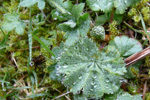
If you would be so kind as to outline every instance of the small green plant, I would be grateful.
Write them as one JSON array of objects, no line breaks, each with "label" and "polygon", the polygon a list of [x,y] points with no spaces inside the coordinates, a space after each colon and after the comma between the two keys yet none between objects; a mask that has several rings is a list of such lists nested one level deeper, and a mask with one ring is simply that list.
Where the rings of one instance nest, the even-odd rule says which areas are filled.
[{"label": "small green plant", "polygon": [[[148,0],[73,0],[6,0],[4,1],[0,1],[0,84],[0,99],[5,100],[18,100],[22,99],[33,100],[52,100],[57,99],[66,100],[87,100],[91,99],[112,100],[142,100],[141,95],[148,100],[149,96],[149,91],[144,91],[149,89],[149,73],[149,57],[143,60],[145,63],[141,60],[127,68],[126,59],[131,56],[142,51],[145,47],[149,45],[149,15],[150,9],[149,5],[150,1]],[[138,28],[136,30],[132,27]]]}]

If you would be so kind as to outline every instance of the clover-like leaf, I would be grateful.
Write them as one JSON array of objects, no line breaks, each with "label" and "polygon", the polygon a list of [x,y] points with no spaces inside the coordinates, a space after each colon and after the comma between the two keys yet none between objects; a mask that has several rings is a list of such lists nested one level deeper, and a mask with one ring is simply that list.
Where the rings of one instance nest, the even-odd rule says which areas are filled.
[{"label": "clover-like leaf", "polygon": [[25,7],[30,7],[37,3],[38,3],[38,8],[41,10],[43,10],[45,6],[45,1],[43,0],[24,0],[20,2],[20,6]]},{"label": "clover-like leaf", "polygon": [[15,29],[15,32],[20,35],[21,35],[25,32],[24,31],[26,24],[22,21],[19,20],[19,14],[18,13],[15,13],[11,14],[6,14],[4,17],[5,21],[3,22],[2,26],[1,26],[3,30],[9,31],[13,31],[11,30]]},{"label": "clover-like leaf", "polygon": [[87,3],[92,10],[95,11],[101,10],[105,12],[107,12],[111,11],[114,6],[116,8],[116,12],[119,14],[123,14],[126,9],[130,6],[131,6],[141,0],[87,0]]},{"label": "clover-like leaf", "polygon": [[58,66],[57,69],[58,73],[64,74],[65,76],[62,82],[65,86],[69,87],[71,92],[72,92],[75,94],[79,91],[83,90],[83,95],[85,95],[87,97],[92,97],[101,98],[105,92],[106,94],[112,93],[118,90],[121,84],[120,81],[120,76],[124,74],[126,71],[125,65],[117,50],[113,47],[109,46],[104,50],[101,53],[95,43],[91,40],[87,38],[83,39],[85,40],[82,39],[74,44],[73,46],[68,47],[68,49],[65,49],[61,56],[56,60],[58,60],[57,65]]},{"label": "clover-like leaf", "polygon": [[110,41],[109,45],[115,46],[116,50],[117,48],[118,50],[119,51],[121,56],[123,57],[127,57],[131,55],[141,51],[142,50],[142,46],[141,46],[140,42],[137,41],[137,40],[130,38],[126,37],[128,36],[124,36],[120,37],[118,36],[113,39],[115,40]]},{"label": "clover-like leaf", "polygon": [[114,93],[115,94],[105,95],[104,100],[142,100],[141,96],[139,95],[133,95],[133,96],[126,92],[123,92],[123,90],[120,90]]}]

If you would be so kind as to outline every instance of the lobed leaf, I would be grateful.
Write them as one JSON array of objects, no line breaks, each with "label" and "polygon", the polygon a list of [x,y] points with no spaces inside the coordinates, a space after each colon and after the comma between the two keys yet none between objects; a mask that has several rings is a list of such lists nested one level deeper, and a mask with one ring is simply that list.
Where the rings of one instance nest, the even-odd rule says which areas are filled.
[{"label": "lobed leaf", "polygon": [[24,0],[20,2],[20,6],[25,7],[30,7],[37,3],[38,3],[38,8],[41,10],[43,10],[45,6],[45,1],[43,0]]},{"label": "lobed leaf", "polygon": [[142,100],[141,96],[139,95],[133,95],[133,96],[126,92],[124,92],[121,90],[118,91],[113,94],[107,95],[105,95],[104,100]]},{"label": "lobed leaf", "polygon": [[15,28],[15,32],[20,35],[21,35],[25,32],[24,31],[26,24],[22,21],[19,20],[19,14],[17,13],[14,13],[10,14],[6,14],[4,17],[5,21],[3,23],[1,27],[3,28],[1,29],[8,31],[8,32],[14,30]]},{"label": "lobed leaf", "polygon": [[107,12],[111,11],[114,6],[116,8],[116,12],[119,14],[123,14],[126,9],[130,6],[131,6],[141,0],[87,0],[87,3],[90,8],[94,11],[97,11],[102,10],[103,12]]},{"label": "lobed leaf", "polygon": [[[127,37],[127,36],[124,36],[120,37],[115,37],[114,40],[110,41],[109,45],[113,46],[117,49],[118,49],[119,52],[122,58],[123,57],[125,58],[134,54],[141,51],[142,50],[142,46],[141,43],[134,39],[130,38]],[[127,68],[127,72],[124,77],[128,78],[129,79],[135,77],[135,72],[138,73],[139,69],[140,64],[141,66],[141,62],[138,62],[134,64]],[[134,74],[133,72],[134,70]]]},{"label": "lobed leaf", "polygon": [[63,54],[56,60],[58,60],[57,65],[58,66],[57,69],[58,73],[66,75],[65,76],[63,80],[62,79],[64,85],[70,88],[70,91],[74,93],[75,94],[82,90],[84,96],[89,97],[93,97],[100,98],[105,94],[103,93],[111,94],[119,89],[120,85],[121,85],[120,80],[120,76],[124,74],[126,71],[124,61],[121,59],[119,54],[117,50],[109,45],[104,51],[100,52],[97,47],[95,43],[93,43],[91,39],[86,38],[83,40],[81,40],[75,43],[74,46],[70,46],[68,49],[65,49]]},{"label": "lobed leaf", "polygon": [[118,36],[113,39],[115,40],[110,41],[109,45],[114,46],[115,46],[116,50],[117,48],[118,50],[119,51],[121,56],[123,57],[127,57],[131,55],[141,51],[142,50],[142,46],[141,46],[140,42],[137,41],[137,40],[130,38],[126,37],[128,36],[124,36],[120,37]]}]

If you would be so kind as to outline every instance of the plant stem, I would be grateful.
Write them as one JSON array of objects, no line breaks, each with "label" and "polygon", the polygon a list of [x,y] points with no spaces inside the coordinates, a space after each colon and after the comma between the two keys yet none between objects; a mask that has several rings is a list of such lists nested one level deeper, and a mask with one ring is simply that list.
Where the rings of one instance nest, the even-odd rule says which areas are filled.
[{"label": "plant stem", "polygon": [[32,20],[31,13],[31,9],[30,7],[29,20],[29,32],[28,37],[29,41],[28,39],[29,43],[29,63],[32,67],[31,63],[32,61],[32,41],[33,43],[32,38]]}]

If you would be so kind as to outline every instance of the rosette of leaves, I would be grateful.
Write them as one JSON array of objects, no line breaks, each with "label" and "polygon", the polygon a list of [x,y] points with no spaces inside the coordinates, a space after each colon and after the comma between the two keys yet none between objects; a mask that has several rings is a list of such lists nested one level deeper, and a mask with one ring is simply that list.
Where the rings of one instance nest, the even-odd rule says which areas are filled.
[{"label": "rosette of leaves", "polygon": [[139,95],[133,95],[133,96],[126,92],[123,92],[123,90],[120,90],[114,93],[115,94],[106,95],[104,96],[104,100],[142,100],[141,96]]},{"label": "rosette of leaves", "polygon": [[89,14],[87,13],[83,13],[83,9],[85,4],[83,3],[76,5],[74,5],[70,2],[72,1],[56,0],[49,0],[49,2],[52,6],[56,8],[57,9],[55,9],[50,13],[52,13],[52,17],[56,20],[57,19],[60,21],[64,21],[64,22],[58,25],[58,29],[62,31],[66,32],[65,36],[66,38],[66,42],[64,43],[68,46],[72,45],[77,41],[78,41],[80,37],[85,37],[90,28],[90,21]]},{"label": "rosette of leaves", "polygon": [[[130,38],[126,36],[122,36],[120,37],[118,36],[113,39],[115,40],[110,41],[109,45],[114,46],[119,52],[122,58],[123,56],[124,60],[125,58],[130,56],[136,53],[141,51],[142,50],[142,46],[141,43],[134,39]],[[136,73],[139,71],[139,66],[141,65],[141,61],[139,62],[138,62],[134,64],[127,68],[128,72],[127,70],[127,74],[125,74],[126,79],[127,78],[132,78],[136,76],[133,74],[133,72]]]},{"label": "rosette of leaves", "polygon": [[73,94],[76,94],[82,91],[83,95],[86,97],[100,98],[105,94],[103,93],[110,94],[111,94],[118,90],[121,84],[120,81],[121,75],[125,75],[123,74],[127,71],[126,70],[124,62],[120,56],[120,55],[116,49],[114,47],[110,46],[109,46],[102,51],[100,52],[98,48],[94,42],[91,39],[85,38],[86,39],[82,39],[74,44],[74,46],[71,46],[66,49],[64,49],[64,51],[61,55],[61,56],[57,58],[57,73],[62,74],[66,75],[65,76],[62,81],[62,82],[65,86],[69,87],[71,92],[73,92]]},{"label": "rosette of leaves", "polygon": [[3,28],[1,29],[8,31],[8,32],[14,30],[15,28],[15,32],[20,35],[21,35],[25,32],[24,31],[26,24],[22,21],[19,19],[19,14],[17,13],[13,13],[11,14],[5,14],[4,17],[4,21],[1,27]]},{"label": "rosette of leaves", "polygon": [[25,7],[30,7],[37,3],[38,3],[38,8],[41,10],[43,10],[45,6],[45,1],[43,0],[24,0],[20,2],[20,6]]},{"label": "rosette of leaves", "polygon": [[105,38],[105,29],[101,26],[94,26],[91,31],[90,34],[90,35],[96,39],[99,39],[104,40]]},{"label": "rosette of leaves", "polygon": [[139,1],[141,0],[87,0],[87,4],[93,11],[97,11],[102,10],[103,12],[107,12],[111,11],[114,6],[116,9],[116,13],[121,14],[123,14],[127,8],[135,4]]}]

